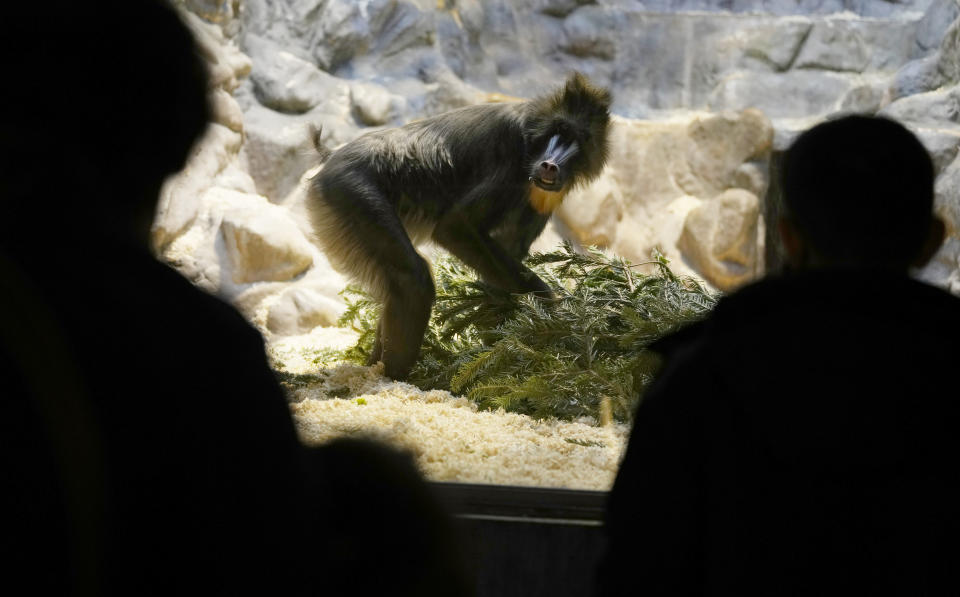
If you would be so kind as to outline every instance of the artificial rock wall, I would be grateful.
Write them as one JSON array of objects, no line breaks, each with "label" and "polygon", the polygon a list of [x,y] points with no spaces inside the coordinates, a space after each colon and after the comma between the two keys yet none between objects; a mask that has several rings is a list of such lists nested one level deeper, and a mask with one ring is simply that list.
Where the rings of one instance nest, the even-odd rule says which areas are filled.
[{"label": "artificial rock wall", "polygon": [[311,232],[302,215],[303,179],[317,163],[306,132],[309,124],[323,124],[325,143],[333,148],[371,130],[479,102],[528,97],[555,88],[569,70],[580,70],[614,93],[613,155],[603,176],[587,190],[570,196],[537,246],[548,247],[562,236],[583,244],[599,244],[636,261],[645,261],[655,247],[664,252],[681,272],[696,275],[721,289],[731,289],[764,272],[765,210],[770,157],[785,148],[797,132],[836,112],[886,113],[910,126],[931,150],[938,168],[937,209],[948,223],[949,239],[922,277],[960,293],[960,0],[489,0],[180,0],[185,20],[196,34],[211,69],[216,120],[185,171],[167,183],[153,234],[158,253],[199,285],[236,303],[268,336],[304,333],[316,325],[331,325],[342,307],[337,294],[344,284],[309,240]]}]

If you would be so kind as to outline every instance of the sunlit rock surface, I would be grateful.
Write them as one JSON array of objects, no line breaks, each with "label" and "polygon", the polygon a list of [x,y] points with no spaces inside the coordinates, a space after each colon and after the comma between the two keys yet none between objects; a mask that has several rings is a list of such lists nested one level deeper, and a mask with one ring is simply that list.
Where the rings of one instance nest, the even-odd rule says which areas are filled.
[{"label": "sunlit rock surface", "polygon": [[205,134],[194,148],[187,167],[178,174],[168,179],[161,192],[157,213],[152,232],[154,246],[162,250],[187,231],[195,222],[202,208],[201,197],[214,187],[219,176],[226,171],[239,152],[242,145],[243,135],[215,122],[209,126]]},{"label": "sunlit rock surface", "polygon": [[955,293],[960,294],[960,158],[955,158],[938,179],[935,190],[935,210],[946,223],[947,229],[947,239],[932,261],[920,274],[921,278],[936,284],[945,286]]},{"label": "sunlit rock surface", "polygon": [[[601,245],[636,262],[647,261],[656,248],[672,260],[678,273],[698,276],[727,291],[759,274],[757,225],[759,217],[757,193],[762,195],[767,185],[766,165],[772,145],[773,131],[769,120],[760,112],[752,109],[739,113],[677,113],[670,120],[644,121],[615,118],[611,138],[611,157],[608,167],[597,182],[565,199],[557,217],[565,234],[582,245]],[[738,248],[738,273],[721,274],[715,262],[727,257],[705,258],[713,253],[703,247],[716,244],[694,233],[701,242],[678,244],[691,212],[716,214],[702,206],[730,189],[738,189],[754,196],[750,228],[734,233],[751,246]],[[697,231],[704,230],[703,225],[707,223],[692,226]]]},{"label": "sunlit rock surface", "polygon": [[272,333],[285,336],[307,333],[319,326],[334,326],[341,313],[340,303],[326,296],[322,289],[297,286],[292,286],[281,293],[269,307],[266,323],[267,329]]},{"label": "sunlit rock surface", "polygon": [[257,208],[242,207],[232,208],[223,215],[220,228],[229,262],[233,281],[239,284],[262,281],[282,281],[289,280],[302,273],[313,264],[310,246],[285,210],[271,206],[257,206]]},{"label": "sunlit rock surface", "polygon": [[742,189],[730,189],[715,197],[702,203],[690,211],[686,218],[678,244],[680,248],[695,267],[710,282],[719,288],[734,288],[756,277],[760,268],[758,245],[759,199],[752,193]]}]

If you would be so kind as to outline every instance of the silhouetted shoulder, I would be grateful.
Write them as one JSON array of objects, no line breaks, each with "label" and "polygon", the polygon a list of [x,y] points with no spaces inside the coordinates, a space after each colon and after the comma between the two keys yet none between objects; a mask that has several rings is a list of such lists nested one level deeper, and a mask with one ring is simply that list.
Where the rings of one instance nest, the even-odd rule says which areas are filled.
[{"label": "silhouetted shoulder", "polygon": [[[934,587],[952,578],[952,562],[959,556],[952,538],[960,527],[960,518],[951,504],[960,498],[952,459],[960,445],[954,426],[960,411],[955,394],[956,339],[960,334],[960,300],[946,292],[902,276],[837,270],[766,279],[723,299],[709,319],[659,344],[666,364],[641,402],[626,453],[608,501],[606,525],[611,547],[601,569],[601,595],[656,594],[769,594],[771,587],[790,587],[803,594],[814,594],[828,582],[854,595],[874,592],[911,593],[910,586]],[[896,566],[878,568],[876,561],[896,562]]]},{"label": "silhouetted shoulder", "polygon": [[[101,241],[60,239],[63,247],[84,245],[83,268],[72,258],[53,259],[47,252],[17,251],[17,262],[47,306],[65,346],[64,353],[41,364],[51,376],[68,366],[75,369],[98,431],[111,508],[105,544],[127,548],[111,555],[111,581],[125,594],[144,578],[160,578],[153,588],[166,594],[189,592],[188,579],[200,579],[204,591],[223,590],[232,583],[235,590],[276,585],[276,579],[257,576],[283,568],[282,556],[294,540],[284,518],[301,494],[302,456],[286,400],[266,360],[262,338],[233,307],[200,290],[143,250]],[[160,574],[170,562],[177,562],[179,575]],[[231,570],[252,570],[249,578],[224,573]]]}]

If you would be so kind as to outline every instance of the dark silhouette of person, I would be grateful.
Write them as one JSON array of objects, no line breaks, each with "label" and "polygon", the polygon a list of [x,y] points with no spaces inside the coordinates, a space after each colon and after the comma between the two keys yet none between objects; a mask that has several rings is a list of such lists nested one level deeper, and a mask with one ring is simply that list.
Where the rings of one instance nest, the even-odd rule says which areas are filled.
[{"label": "dark silhouette of person", "polygon": [[[149,231],[163,180],[182,168],[209,121],[208,75],[193,38],[172,7],[160,0],[84,3],[55,0],[41,3],[9,3],[0,9],[7,31],[0,38],[0,57],[7,82],[0,120],[0,418],[3,513],[0,559],[5,585],[40,594],[117,595],[274,595],[325,594],[333,574],[357,574],[375,567],[389,572],[381,578],[400,594],[468,594],[452,560],[448,521],[412,465],[387,479],[374,478],[392,457],[389,448],[362,444],[308,450],[299,444],[284,395],[266,361],[262,337],[230,306],[196,288],[150,253]],[[404,568],[339,556],[338,545],[348,540],[368,546],[381,541],[380,533],[408,534],[421,565]],[[338,503],[362,503],[367,486],[375,485],[395,498],[376,514],[386,522],[378,529],[363,526],[370,512],[334,508]]]},{"label": "dark silhouette of person", "polygon": [[324,543],[316,556],[324,561],[332,572],[322,579],[324,594],[378,596],[399,594],[411,597],[427,596],[468,597],[476,593],[472,580],[473,571],[466,565],[460,530],[452,526],[446,509],[422,478],[410,454],[367,439],[355,438],[340,438],[327,444],[316,459],[313,479],[337,490],[323,492],[324,529],[338,541]]},{"label": "dark silhouette of person", "polygon": [[785,154],[781,175],[786,216],[779,224],[789,261],[789,268],[724,297],[706,320],[663,340],[656,348],[664,358],[663,368],[639,407],[624,459],[609,497],[605,528],[610,542],[598,575],[600,595],[958,595],[960,473],[954,459],[958,456],[957,343],[960,336],[960,299],[910,278],[908,271],[929,260],[942,241],[945,227],[933,214],[934,172],[929,155],[915,136],[898,123],[878,117],[848,116],[820,124],[800,135]]}]

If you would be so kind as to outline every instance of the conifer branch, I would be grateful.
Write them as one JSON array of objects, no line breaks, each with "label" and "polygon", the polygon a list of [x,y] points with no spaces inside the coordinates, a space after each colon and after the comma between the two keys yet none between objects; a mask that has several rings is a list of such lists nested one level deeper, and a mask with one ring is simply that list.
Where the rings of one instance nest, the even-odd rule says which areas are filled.
[{"label": "conifer branch", "polygon": [[[664,255],[656,251],[649,262],[637,265],[592,248],[580,254],[566,243],[556,250],[532,255],[525,263],[553,288],[555,299],[546,300],[527,295],[513,296],[477,280],[473,272],[451,257],[439,259],[434,265],[437,297],[433,315],[421,348],[421,355],[408,380],[424,389],[446,389],[466,396],[483,408],[520,412],[537,417],[577,418],[586,416],[600,422],[606,413],[618,420],[628,420],[660,365],[658,356],[647,348],[658,339],[706,315],[719,298],[695,280],[676,276]],[[370,353],[381,308],[355,287],[343,291],[349,305],[339,323],[361,332],[357,345],[344,353],[345,359],[362,360]],[[640,265],[653,265],[655,272],[648,275],[635,270]]]}]

